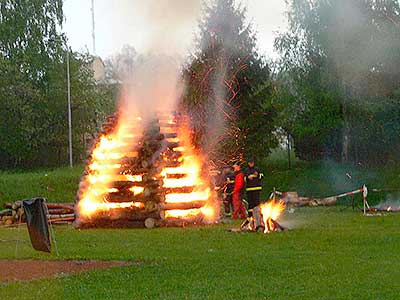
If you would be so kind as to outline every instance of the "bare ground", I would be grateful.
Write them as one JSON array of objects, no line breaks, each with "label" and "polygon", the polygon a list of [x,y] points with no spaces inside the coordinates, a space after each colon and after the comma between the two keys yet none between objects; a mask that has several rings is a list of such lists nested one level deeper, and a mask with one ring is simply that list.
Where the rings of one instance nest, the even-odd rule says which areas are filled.
[{"label": "bare ground", "polygon": [[63,274],[63,275],[96,269],[104,269],[114,267],[122,267],[131,265],[135,263],[124,261],[108,261],[86,260],[0,260],[0,282],[4,282],[20,280],[30,280],[50,277]]}]

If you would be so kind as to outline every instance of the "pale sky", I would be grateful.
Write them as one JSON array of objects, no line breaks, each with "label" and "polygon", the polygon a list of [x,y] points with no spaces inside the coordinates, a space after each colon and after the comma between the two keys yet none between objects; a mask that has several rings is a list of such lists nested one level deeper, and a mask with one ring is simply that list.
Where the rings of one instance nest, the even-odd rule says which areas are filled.
[{"label": "pale sky", "polygon": [[[199,4],[201,0],[94,0],[95,10],[96,54],[105,58],[120,50],[124,44],[128,44],[142,52],[156,40],[164,40],[162,47],[171,47],[175,44],[180,47],[189,45],[193,38],[199,11],[197,4],[186,7],[181,6],[191,1]],[[277,32],[285,31],[287,27],[285,12],[286,6],[284,0],[242,0],[243,4],[247,5],[248,10],[247,15],[248,20],[252,22],[257,33],[259,52],[268,57],[276,57],[273,48],[273,42]],[[71,47],[76,51],[83,51],[88,50],[92,54],[92,33],[91,0],[64,0],[65,23],[63,29],[66,33]],[[173,1],[180,2],[177,6],[170,8]],[[162,7],[162,2],[167,2],[169,7]],[[173,28],[168,27],[170,23],[174,23]],[[156,47],[159,45],[151,45]]]}]

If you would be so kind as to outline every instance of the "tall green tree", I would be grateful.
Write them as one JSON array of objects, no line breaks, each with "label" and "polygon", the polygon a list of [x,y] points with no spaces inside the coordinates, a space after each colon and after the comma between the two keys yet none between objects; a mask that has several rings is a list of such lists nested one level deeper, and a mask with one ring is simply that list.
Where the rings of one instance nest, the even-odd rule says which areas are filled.
[{"label": "tall green tree", "polygon": [[[68,162],[67,88],[66,67],[66,54],[68,50],[65,38],[60,32],[63,20],[62,0],[36,0],[28,1],[2,0],[0,4],[0,161],[0,167],[29,167],[59,165]],[[90,65],[92,58],[87,55],[81,55],[71,52],[69,56],[71,76],[74,160],[80,159],[82,151],[82,137],[85,132],[94,130],[95,121],[106,108],[106,93],[94,82]]]},{"label": "tall green tree", "polygon": [[[287,103],[284,108],[291,107],[291,116],[285,109],[282,118],[286,130],[290,132],[294,138],[296,151],[300,158],[313,159],[326,157],[340,159],[344,161],[361,161],[380,162],[389,159],[399,146],[392,131],[399,125],[387,108],[396,109],[397,96],[396,91],[399,87],[400,23],[400,5],[398,1],[358,0],[342,0],[334,1],[322,0],[314,1],[302,0],[296,1],[290,0],[289,5],[289,32],[280,36],[276,42],[276,47],[281,53],[281,86],[279,100]],[[379,152],[379,148],[386,149]]]},{"label": "tall green tree", "polygon": [[196,134],[195,140],[205,151],[215,163],[222,164],[248,156],[265,156],[275,141],[271,133],[272,129],[271,124],[275,111],[270,102],[271,97],[271,85],[269,81],[269,69],[262,57],[257,53],[256,44],[256,36],[246,18],[246,9],[231,0],[218,0],[204,3],[203,17],[200,21],[197,48],[185,73],[188,89],[183,101],[191,115]]}]

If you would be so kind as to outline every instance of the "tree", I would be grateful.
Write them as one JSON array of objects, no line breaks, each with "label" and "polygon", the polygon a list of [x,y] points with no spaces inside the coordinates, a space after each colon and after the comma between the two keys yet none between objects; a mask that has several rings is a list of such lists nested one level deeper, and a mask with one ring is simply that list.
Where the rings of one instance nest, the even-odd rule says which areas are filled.
[{"label": "tree", "polygon": [[134,47],[128,45],[124,45],[120,52],[112,56],[105,60],[106,72],[106,79],[109,81],[113,81],[122,82],[126,79],[131,77],[136,67],[138,58],[138,54]]},{"label": "tree", "polygon": [[[185,76],[188,87],[183,102],[192,117],[192,122],[196,132],[195,141],[209,156],[216,164],[225,164],[233,160],[242,159],[244,155],[265,155],[275,142],[271,134],[271,125],[274,109],[269,101],[271,90],[268,67],[256,50],[256,38],[250,24],[246,24],[245,17],[246,10],[240,6],[236,6],[234,0],[218,0],[205,5],[203,17],[200,22],[195,54],[185,72]],[[257,142],[259,147],[253,147]]]},{"label": "tree", "polygon": [[[62,27],[63,16],[61,0],[39,0],[25,1],[3,0],[0,4],[0,155],[0,167],[30,167],[59,165],[67,162],[68,136],[67,113],[66,51],[69,51],[66,45],[64,36],[57,31]],[[89,66],[92,59],[89,55],[81,55],[74,53],[70,53],[73,131],[75,161],[82,156],[82,136],[84,132],[93,131],[97,120],[111,105],[105,91],[98,86],[94,81],[92,72]]]},{"label": "tree", "polygon": [[[398,149],[398,145],[387,144],[385,136],[392,135],[392,126],[398,127],[387,114],[387,123],[382,123],[382,110],[377,109],[378,105],[392,107],[400,76],[399,68],[400,43],[399,18],[400,6],[399,1],[375,1],[371,0],[333,1],[323,0],[313,1],[303,0],[293,1],[289,2],[289,32],[280,36],[276,42],[276,47],[281,53],[282,79],[280,100],[289,101],[288,106],[292,108],[291,122],[286,122],[286,128],[293,136],[298,156],[309,159],[322,158],[333,158],[345,161],[368,161],[375,162],[387,160],[390,156],[388,152],[377,151],[377,147],[371,147],[375,142],[391,149]],[[318,151],[310,151],[310,145]],[[330,126],[323,126],[326,122]],[[282,115],[283,119],[288,116]]]}]

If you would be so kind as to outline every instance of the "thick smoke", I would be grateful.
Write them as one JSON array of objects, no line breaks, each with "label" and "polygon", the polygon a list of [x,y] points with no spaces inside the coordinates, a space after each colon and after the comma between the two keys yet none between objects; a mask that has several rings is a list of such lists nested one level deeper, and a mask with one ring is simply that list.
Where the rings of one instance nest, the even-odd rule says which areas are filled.
[{"label": "thick smoke", "polygon": [[125,79],[120,100],[120,110],[130,115],[137,115],[149,120],[158,112],[170,112],[174,110],[177,102],[182,92],[183,84],[180,79],[180,66],[179,61],[170,56],[162,55],[150,55],[138,64],[130,77]]},{"label": "thick smoke", "polygon": [[[145,33],[140,50],[141,52],[131,73],[123,79],[123,87],[120,102],[120,110],[131,115],[139,115],[143,117],[150,117],[161,111],[174,111],[177,101],[181,97],[183,86],[181,79],[181,67],[184,62],[184,56],[189,50],[193,34],[194,27],[200,11],[201,0],[161,0],[131,1],[125,0],[118,2],[119,9],[122,14],[132,13],[132,17],[140,18],[143,28],[139,28]],[[127,32],[140,29],[137,28],[127,28]]]},{"label": "thick smoke", "polygon": [[143,18],[149,22],[146,26],[147,37],[144,49],[152,52],[167,54],[173,54],[177,53],[181,55],[185,55],[188,48],[192,45],[193,35],[193,31],[200,14],[201,0],[149,0],[145,1],[137,1],[135,5],[137,10],[143,12]]},{"label": "thick smoke", "polygon": [[400,193],[392,193],[394,194],[389,194],[387,195],[385,200],[380,202],[379,204],[375,206],[377,208],[381,210],[386,210],[391,211],[389,210],[395,211],[399,211],[400,209]]}]

